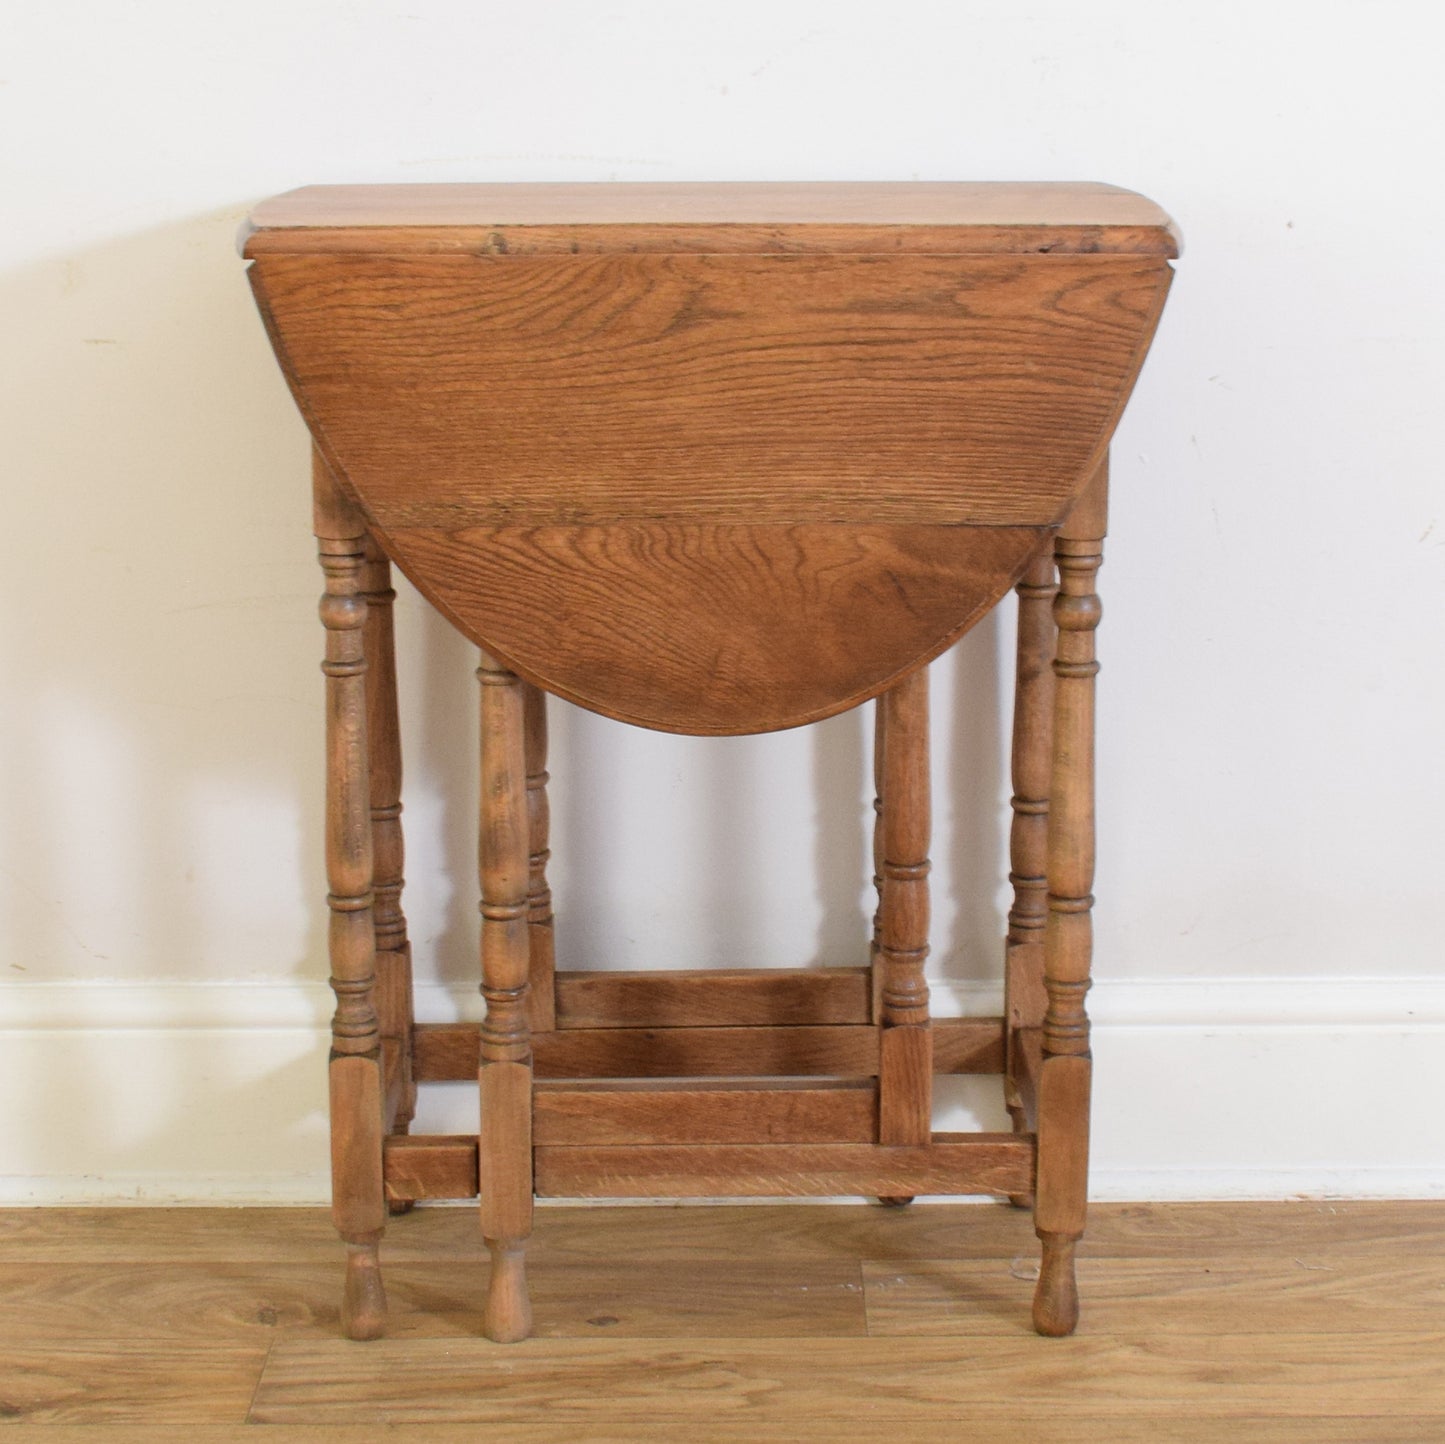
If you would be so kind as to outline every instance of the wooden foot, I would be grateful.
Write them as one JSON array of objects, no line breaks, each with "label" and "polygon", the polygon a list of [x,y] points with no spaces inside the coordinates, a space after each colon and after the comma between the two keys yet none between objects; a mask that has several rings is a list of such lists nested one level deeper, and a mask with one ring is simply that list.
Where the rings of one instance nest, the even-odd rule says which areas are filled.
[{"label": "wooden foot", "polygon": [[525,1253],[522,1245],[486,1239],[491,1256],[491,1272],[484,1314],[483,1326],[486,1337],[497,1343],[514,1343],[525,1339],[531,1334],[532,1318],[525,1273]]},{"label": "wooden foot", "polygon": [[877,1200],[881,1205],[891,1208],[899,1208],[907,1206],[914,1202],[914,1196],[882,1196]]},{"label": "wooden foot", "polygon": [[394,1218],[411,1212],[414,1206],[414,1200],[403,1200],[393,1199],[388,1201],[388,1214]]},{"label": "wooden foot", "polygon": [[1036,1288],[1033,1307],[1033,1325],[1039,1334],[1052,1337],[1064,1337],[1073,1333],[1078,1323],[1079,1305],[1075,1269],[1076,1238],[1041,1232],[1042,1254],[1041,1269]]},{"label": "wooden foot", "polygon": [[387,1305],[380,1267],[378,1243],[349,1244],[341,1314],[343,1332],[350,1340],[363,1341],[381,1338],[385,1332]]}]

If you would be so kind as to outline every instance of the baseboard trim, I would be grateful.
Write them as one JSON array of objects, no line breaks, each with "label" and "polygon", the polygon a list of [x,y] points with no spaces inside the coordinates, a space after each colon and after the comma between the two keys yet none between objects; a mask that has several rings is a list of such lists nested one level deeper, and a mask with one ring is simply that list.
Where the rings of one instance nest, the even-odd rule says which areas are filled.
[{"label": "baseboard trim", "polygon": [[[1445,1160],[1439,1157],[1434,1100],[1445,1094],[1445,981],[1411,979],[1251,979],[1099,983],[1090,999],[1095,1024],[1096,1098],[1091,1195],[1097,1199],[1445,1198]],[[324,1060],[332,998],[322,982],[252,981],[229,983],[7,983],[0,986],[0,1089],[13,1101],[0,1158],[0,1205],[167,1205],[320,1204],[327,1198]],[[940,1091],[940,1128],[1006,1127],[993,1079],[953,1080]],[[1001,1004],[996,987],[946,979],[932,985],[939,1016],[995,1013]],[[418,986],[418,1015],[432,1022],[476,1017],[480,1001],[473,989],[430,983]],[[474,1124],[475,1090],[463,1084],[429,1089],[433,1131],[460,1131]]]}]

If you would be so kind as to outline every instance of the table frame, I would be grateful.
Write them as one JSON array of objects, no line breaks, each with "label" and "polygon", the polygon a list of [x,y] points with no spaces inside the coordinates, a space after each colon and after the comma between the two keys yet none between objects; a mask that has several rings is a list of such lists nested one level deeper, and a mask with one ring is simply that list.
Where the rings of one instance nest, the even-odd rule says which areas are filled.
[{"label": "table frame", "polygon": [[[378,1250],[387,1217],[425,1199],[477,1197],[492,1266],[483,1328],[494,1341],[520,1340],[532,1331],[524,1262],[535,1197],[865,1195],[902,1203],[919,1194],[999,1194],[1033,1210],[1043,1256],[1033,1320],[1041,1334],[1070,1334],[1079,1317],[1073,1253],[1085,1223],[1091,1061],[1085,1000],[1092,956],[1095,635],[1108,473],[1103,466],[1020,582],[1013,746],[1012,903],[1006,947],[1007,1010],[1003,1018],[929,1019],[927,983],[929,786],[927,666],[919,667],[879,698],[875,733],[877,913],[869,968],[639,974],[556,973],[550,892],[545,693],[482,653],[480,856],[484,1024],[416,1025],[402,896],[401,768],[389,560],[318,454],[314,466],[316,535],[326,583],[327,847],[332,978],[337,1000],[330,1064],[334,1219],[348,1250],[343,1319],[349,1337],[377,1337],[386,1323]],[[1014,1133],[944,1134],[930,1130],[934,1073],[1001,1074]],[[418,1084],[470,1077],[475,1069],[481,1093],[480,1138],[410,1134]]]},{"label": "table frame", "polygon": [[[309,186],[262,203],[240,236],[252,288],[279,363],[314,440],[315,529],[326,582],[327,854],[334,1017],[330,1072],[334,1217],[348,1251],[342,1326],[357,1339],[385,1329],[379,1246],[387,1218],[427,1199],[476,1198],[492,1264],[483,1329],[500,1342],[531,1332],[525,1262],[535,1197],[583,1197],[1000,1195],[1032,1210],[1043,1256],[1032,1316],[1041,1334],[1069,1334],[1079,1317],[1073,1254],[1085,1224],[1091,1069],[1086,998],[1092,958],[1096,581],[1107,517],[1107,449],[1165,304],[1180,237],[1164,212],[1140,195],[1096,183]],[[641,726],[699,736],[775,731],[875,702],[875,922],[867,967],[659,973],[557,971],[548,865],[547,696]],[[481,1024],[417,1025],[403,897],[402,773],[390,573],[393,564],[481,651]],[[931,1019],[927,983],[930,819],[928,665],[1014,587],[1019,608],[1004,1016]],[[933,1078],[958,1073],[999,1075],[1012,1132],[943,1135],[931,1129]],[[414,1135],[419,1086],[474,1078],[480,1086],[478,1137]]]}]

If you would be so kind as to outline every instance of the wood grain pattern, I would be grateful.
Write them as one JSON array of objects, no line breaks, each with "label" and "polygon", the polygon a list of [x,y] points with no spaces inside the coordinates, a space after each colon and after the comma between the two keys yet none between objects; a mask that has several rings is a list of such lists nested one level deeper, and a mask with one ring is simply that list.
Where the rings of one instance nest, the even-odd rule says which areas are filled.
[{"label": "wood grain pattern", "polygon": [[[615,192],[498,190],[311,193],[278,202],[252,244],[251,280],[282,366],[320,447],[407,575],[465,632],[526,679],[590,708],[645,726],[702,734],[759,731],[815,720],[880,692],[956,638],[1008,587],[1025,562],[1018,547],[977,531],[1049,528],[1059,522],[1106,446],[1155,326],[1171,273],[1159,246],[1164,218],[1145,202],[1101,187],[903,187]],[[767,212],[801,221],[800,252],[651,251],[617,227],[619,215],[693,228],[729,203],[762,207],[732,221],[755,228]],[[474,207],[523,218],[516,248],[492,220],[479,253],[433,253],[423,218],[464,223]],[[831,254],[806,244],[808,223],[892,226],[877,253]],[[527,254],[558,219],[616,249],[588,254],[575,235],[562,254]],[[948,254],[917,252],[920,220],[952,226]],[[336,254],[268,251],[265,236],[334,245]],[[1006,255],[992,252],[1042,224],[1053,238]],[[413,225],[422,254],[390,248]],[[1097,228],[1105,212],[1126,227],[1111,239]],[[1139,249],[1139,225],[1156,239]]]},{"label": "wood grain pattern", "polygon": [[[1186,1420],[1164,1410],[1158,1416],[1141,1406],[1129,1415],[1105,1414],[1069,1420],[1068,1438],[1078,1444],[1159,1444],[1161,1425],[1167,1423],[1170,1444],[1217,1444],[1220,1428],[1218,1420]],[[815,1424],[797,1418],[776,1426],[756,1419],[724,1421],[706,1416],[708,1444],[877,1444],[875,1424],[829,1419]],[[1380,1422],[1375,1416],[1303,1414],[1286,1418],[1250,1418],[1250,1440],[1268,1444],[1354,1444],[1380,1436]],[[426,1444],[472,1444],[479,1440],[526,1444],[576,1444],[576,1424],[463,1422],[426,1424]],[[242,1444],[256,1434],[255,1425],[108,1425],[104,1444],[156,1444],[157,1440],[193,1444]],[[328,1424],[266,1425],[266,1444],[374,1444],[374,1440],[405,1436],[406,1426]],[[613,1420],[588,1421],[587,1444],[676,1444],[678,1421],[657,1421],[626,1411]],[[938,1423],[910,1422],[908,1444],[991,1444],[998,1436],[998,1423],[957,1418]],[[1013,1444],[1057,1444],[1061,1423],[1058,1411],[1046,1405],[1009,1414],[1008,1437]],[[1445,1432],[1445,1413],[1389,1420],[1390,1444],[1436,1444]],[[30,1439],[44,1439],[42,1424],[29,1432]]]},{"label": "wood grain pattern", "polygon": [[[671,1393],[667,1419],[647,1418],[626,1379],[596,1421],[554,1418],[580,1360],[557,1354],[535,1363],[557,1438],[675,1438],[680,1428],[714,1437],[876,1438],[876,1421],[859,1402],[860,1434],[826,1402],[810,1426],[796,1390],[809,1377],[810,1352],[823,1340],[859,1342],[861,1300],[878,1349],[903,1327],[949,1335],[946,1355],[891,1353],[891,1387],[919,1417],[908,1438],[988,1437],[1109,1439],[1212,1438],[1246,1425],[1250,1439],[1434,1440],[1433,1376],[1415,1372],[1440,1344],[1435,1319],[1445,1276],[1445,1203],[1310,1203],[1097,1206],[1081,1274],[1092,1301],[1088,1337],[1062,1345],[1069,1357],[1021,1339],[1018,1295],[1027,1289],[1026,1220],[997,1206],[924,1206],[902,1213],[866,1207],[541,1209],[537,1221],[537,1334],[582,1351],[632,1338],[655,1341],[633,1356],[639,1374],[695,1341],[729,1377],[736,1361],[729,1340],[754,1336],[800,1368],[776,1389],[760,1381],[725,1433],[713,1392]],[[36,1261],[0,1265],[0,1286],[11,1306],[0,1326],[0,1388],[13,1430],[33,1419],[106,1429],[105,1438],[208,1438],[201,1420],[226,1417],[266,1379],[262,1364],[300,1343],[351,1354],[334,1339],[333,1239],[322,1210],[131,1210],[19,1210],[0,1214],[0,1253]],[[486,1266],[458,1267],[481,1247],[468,1210],[432,1209],[390,1227],[391,1334],[426,1348],[401,1368],[362,1349],[364,1384],[348,1364],[287,1375],[286,1416],[345,1439],[336,1411],[355,1407],[374,1432],[396,1403],[388,1384],[410,1397],[409,1371],[473,1348],[486,1291]],[[433,1417],[473,1417],[484,1397],[490,1410],[467,1437],[529,1437],[506,1411],[533,1407],[527,1350],[503,1368],[471,1355],[472,1387],[449,1384],[429,1396]],[[1085,1377],[1093,1365],[1112,1367],[1108,1398]],[[125,1341],[113,1340],[113,1318],[124,1308],[135,1322]],[[940,1410],[937,1436],[927,1433],[928,1399]],[[521,1397],[503,1381],[522,1360]],[[854,1365],[866,1375],[883,1356],[865,1352]],[[1190,1434],[1184,1408],[1209,1426]],[[649,1267],[636,1266],[642,1239]]]},{"label": "wood grain pattern", "polygon": [[484,1065],[481,1093],[481,1130],[478,1145],[479,1179],[483,1236],[490,1243],[518,1248],[530,1232],[533,1207],[531,1167],[532,1142],[530,1098],[532,1075],[523,1064],[499,1062]]},{"label": "wood grain pattern", "polygon": [[239,1425],[246,1417],[270,1341],[193,1343],[171,1340],[161,1343],[113,1337],[106,1339],[80,1342],[61,1340],[6,1348],[3,1369],[3,1414],[7,1434],[25,1424],[44,1426],[48,1439],[74,1438],[73,1428],[78,1425],[105,1426],[143,1421],[147,1428],[228,1421]]},{"label": "wood grain pattern", "polygon": [[[753,1028],[569,1028],[533,1036],[534,1069],[538,1078],[630,1078],[736,1076],[858,1076],[877,1073],[877,1032],[869,1026],[791,1027],[762,1026]],[[420,1025],[417,1030],[417,1076],[424,1081],[463,1081],[471,1078],[479,1049],[475,1024]]]},{"label": "wood grain pattern", "polygon": [[330,462],[405,565],[404,531],[503,525],[602,525],[626,521],[1055,525],[1094,467],[1127,395],[1162,306],[1171,271],[1157,259],[1106,256],[966,257],[615,256],[562,258],[356,255],[267,257],[249,273],[294,392]]},{"label": "wood grain pattern", "polygon": [[[768,1262],[697,1257],[639,1267],[625,1256],[608,1263],[567,1263],[536,1271],[531,1282],[537,1338],[597,1339],[648,1338],[660,1341],[699,1338],[862,1336],[865,1331],[858,1263],[848,1259]],[[430,1265],[410,1267],[399,1282],[412,1285],[412,1330],[440,1339],[477,1334],[482,1310],[483,1279],[480,1271]]]},{"label": "wood grain pattern", "polygon": [[877,1141],[883,1144],[923,1144],[928,1141],[932,1124],[932,1077],[934,1069],[931,1027],[925,1023],[887,1027],[880,1030],[879,1063],[879,1111]]},{"label": "wood grain pattern", "polygon": [[[763,730],[816,719],[873,695],[952,641],[1010,586],[1031,550],[1026,529],[1056,524],[1096,462],[1121,409],[1162,306],[1170,271],[1161,261],[1106,256],[1013,258],[629,256],[555,259],[365,256],[273,257],[252,266],[252,282],[295,396],[329,460],[407,575],[469,636],[544,689],[639,725],[708,733]],[[1009,541],[987,535],[994,528],[1025,529]]]},{"label": "wood grain pattern", "polygon": [[[537,1338],[607,1339],[646,1338],[657,1340],[764,1337],[861,1337],[865,1331],[858,1263],[850,1259],[767,1262],[695,1258],[639,1267],[630,1260],[560,1264],[535,1271],[531,1281]],[[443,1349],[455,1338],[479,1335],[486,1289],[486,1267],[463,1268],[428,1262],[397,1269],[393,1337],[427,1338]],[[324,1335],[327,1321],[320,1315],[312,1325],[290,1326],[291,1334]]]},{"label": "wood grain pattern", "polygon": [[[1223,1336],[1246,1331],[1261,1335],[1316,1334],[1364,1337],[1375,1330],[1424,1336],[1438,1330],[1440,1302],[1445,1298],[1445,1276],[1439,1259],[1399,1260],[1303,1257],[1246,1258],[1226,1254],[1194,1259],[1079,1259],[1080,1288],[1089,1301],[1090,1333],[1124,1337]],[[1026,1259],[926,1260],[913,1259],[863,1263],[871,1336],[983,1336],[1024,1333],[1019,1302],[1034,1272]]]},{"label": "wood grain pattern", "polygon": [[328,1069],[333,1206],[333,1218],[346,1245],[346,1266],[343,1282],[342,1326],[349,1337],[356,1340],[378,1339],[385,1330],[386,1302],[379,1261],[379,1244],[386,1216],[383,1161],[383,1104],[379,1064],[374,1057],[334,1055]]},{"label": "wood grain pattern", "polygon": [[537,1070],[540,1077],[571,1077],[856,1076],[876,1074],[878,1053],[877,1032],[872,1026],[788,1026],[627,1029],[568,1029],[535,1038]]},{"label": "wood grain pattern", "polygon": [[1001,1018],[978,1017],[974,1018],[933,1018],[930,1024],[932,1063],[934,1074],[1002,1074],[1004,1065],[1004,1024]]},{"label": "wood grain pattern", "polygon": [[1042,1070],[1042,1028],[1038,1027],[1012,1030],[1009,1036],[1011,1080],[1017,1100],[1018,1117],[1013,1121],[1020,1131],[1029,1131],[1037,1117],[1038,1080]]},{"label": "wood grain pattern", "polygon": [[509,254],[663,251],[930,251],[985,253],[992,251],[1136,252],[1177,256],[1178,232],[1157,205],[1135,193],[1098,183],[930,182],[883,183],[795,183],[422,184],[306,187],[267,200],[254,210],[240,237],[246,256],[313,250],[459,250]]},{"label": "wood grain pattern", "polygon": [[715,734],[770,730],[830,716],[888,686],[905,670],[944,651],[1003,595],[1041,538],[1031,527],[773,525],[658,522],[584,526],[502,526],[407,530],[392,540],[411,579],[467,636],[486,636],[490,648],[548,691],[623,721],[662,730]]},{"label": "wood grain pattern", "polygon": [[557,1025],[564,1028],[750,1026],[780,1022],[792,1025],[861,1024],[869,1022],[868,970],[856,968],[824,968],[816,969],[728,969],[653,971],[567,971],[557,975]]},{"label": "wood grain pattern", "polygon": [[937,1134],[928,1145],[825,1144],[538,1147],[535,1154],[538,1195],[556,1197],[671,1197],[842,1196],[909,1197],[924,1194],[1011,1193],[1033,1186],[1033,1140],[1025,1135],[979,1133],[967,1135]]},{"label": "wood grain pattern", "polygon": [[432,1199],[457,1199],[477,1197],[479,1192],[478,1138],[473,1136],[420,1135],[388,1137],[384,1146],[384,1171],[387,1200],[401,1203]]},{"label": "wood grain pattern", "polygon": [[555,1422],[586,1430],[590,1420],[634,1415],[679,1423],[709,1419],[856,1423],[865,1417],[876,1432],[879,1400],[885,1398],[889,1432],[896,1437],[915,1423],[968,1421],[1006,1427],[1021,1412],[1051,1410],[1057,1431],[1073,1418],[1118,1417],[1121,1399],[1146,1401],[1155,1419],[1208,1418],[1218,1430],[1237,1431],[1247,1419],[1350,1411],[1390,1422],[1445,1412],[1445,1373],[1439,1369],[1439,1336],[1377,1333],[1367,1354],[1350,1337],[1305,1334],[1211,1338],[1206,1349],[1194,1338],[1082,1338],[1042,1353],[1036,1338],[971,1340],[963,1368],[957,1341],[948,1339],[819,1340],[797,1351],[764,1339],[676,1346],[660,1354],[656,1347],[604,1341],[541,1343],[511,1356],[503,1374],[481,1341],[459,1340],[443,1353],[428,1341],[396,1340],[362,1352],[329,1341],[281,1341],[271,1355],[251,1416],[258,1422],[429,1422],[441,1419],[528,1420],[544,1409]]},{"label": "wood grain pattern", "polygon": [[[337,1328],[335,1240],[332,1232],[328,1260],[309,1264],[237,1263],[224,1259],[225,1245],[211,1247],[220,1257],[182,1262],[159,1257],[143,1263],[114,1263],[103,1269],[88,1263],[0,1263],[0,1287],[7,1306],[0,1314],[0,1349],[8,1361],[11,1349],[44,1346],[57,1350],[78,1344],[104,1345],[114,1337],[117,1316],[131,1320],[130,1340],[208,1347],[270,1343],[279,1324],[300,1324],[322,1317],[329,1332]],[[164,1232],[158,1211],[151,1210],[148,1227],[160,1237]],[[0,1365],[4,1385],[12,1382]]]},{"label": "wood grain pattern", "polygon": [[[753,1027],[564,1029],[532,1037],[535,1074],[540,1078],[633,1078],[734,1076],[876,1076],[878,1061],[878,1031],[871,1025]],[[935,1019],[932,1026],[935,1071],[958,1074],[1002,1072],[1003,1027],[1001,1018],[973,1019]],[[474,1077],[480,1048],[475,1024],[422,1024],[416,1028],[416,1075],[420,1081],[469,1081]]]},{"label": "wood grain pattern", "polygon": [[[746,1243],[760,1210],[728,1210],[728,1227],[698,1229],[695,1246],[716,1248],[721,1236],[728,1253],[650,1261],[646,1271],[630,1271],[627,1260],[554,1260],[535,1275],[539,1337],[802,1337],[865,1333],[875,1336],[1018,1337],[1019,1300],[1029,1276],[1024,1259],[925,1259],[852,1259],[843,1248],[834,1259],[757,1258]],[[1409,1260],[1382,1249],[1368,1259],[1330,1253],[1298,1259],[1221,1255],[1192,1259],[1082,1259],[1078,1270],[1091,1303],[1092,1332],[1123,1337],[1311,1333],[1352,1335],[1363,1350],[1372,1333],[1430,1334],[1436,1324],[1445,1276],[1439,1257]],[[133,1341],[223,1344],[269,1341],[281,1327],[335,1330],[335,1271],[329,1263],[233,1263],[218,1259],[187,1263],[130,1263],[102,1271],[84,1263],[12,1263],[0,1266],[0,1286],[10,1306],[0,1317],[0,1346],[3,1350],[105,1344],[120,1310],[134,1315]],[[416,1261],[392,1267],[392,1337],[445,1338],[474,1333],[486,1296],[486,1268]]]},{"label": "wood grain pattern", "polygon": [[[1010,1259],[1033,1248],[1031,1220],[1012,1209],[989,1203],[938,1205],[898,1212],[860,1204],[823,1207],[755,1204],[747,1208],[547,1207],[537,1210],[532,1250],[539,1260],[621,1261],[644,1230],[651,1258],[681,1262],[699,1257],[770,1260],[835,1258]],[[1312,1266],[1387,1269],[1391,1260],[1445,1260],[1445,1200],[1379,1201],[1334,1199],[1239,1203],[1096,1203],[1091,1209],[1086,1257],[1202,1262],[1225,1258],[1273,1263],[1286,1256]],[[203,1270],[222,1263],[265,1265],[335,1264],[336,1235],[324,1208],[55,1208],[0,1209],[0,1264],[31,1267],[176,1264]],[[388,1227],[388,1260],[446,1263],[485,1258],[470,1209],[419,1209]]]},{"label": "wood grain pattern", "polygon": [[594,1081],[537,1083],[534,1094],[534,1140],[537,1145],[573,1145],[870,1142],[877,1136],[877,1088],[869,1079],[789,1080],[738,1079],[712,1082],[629,1081],[621,1085]]},{"label": "wood grain pattern", "polygon": [[[0,1321],[4,1351],[44,1343],[55,1349],[82,1344],[104,1345],[118,1311],[134,1316],[137,1333],[162,1356],[165,1345],[269,1345],[283,1330],[290,1336],[331,1337],[337,1329],[334,1264],[243,1264],[215,1261],[200,1264],[120,1265],[110,1272],[79,1265],[0,1265],[0,1285],[11,1308]],[[538,1337],[598,1338],[861,1337],[865,1332],[859,1262],[849,1258],[799,1260],[695,1257],[651,1262],[646,1269],[628,1268],[623,1261],[555,1261],[532,1277]],[[443,1348],[452,1337],[479,1335],[488,1280],[485,1263],[388,1261],[389,1337],[429,1338]]]}]

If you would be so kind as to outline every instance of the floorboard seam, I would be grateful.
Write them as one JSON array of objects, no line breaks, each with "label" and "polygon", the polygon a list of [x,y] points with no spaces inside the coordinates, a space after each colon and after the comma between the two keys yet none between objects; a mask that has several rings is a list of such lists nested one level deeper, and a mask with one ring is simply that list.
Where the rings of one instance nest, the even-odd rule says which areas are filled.
[{"label": "floorboard seam", "polygon": [[242,1426],[254,1423],[252,1416],[268,1364],[269,1365],[276,1340],[277,1329],[273,1326],[266,1350],[257,1373],[251,1396],[241,1421]]}]

